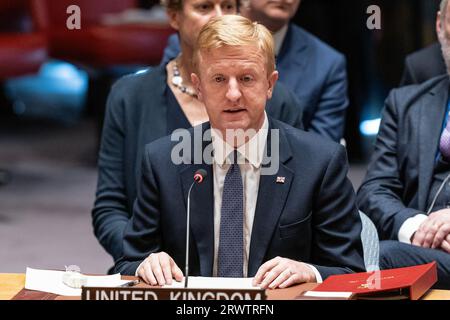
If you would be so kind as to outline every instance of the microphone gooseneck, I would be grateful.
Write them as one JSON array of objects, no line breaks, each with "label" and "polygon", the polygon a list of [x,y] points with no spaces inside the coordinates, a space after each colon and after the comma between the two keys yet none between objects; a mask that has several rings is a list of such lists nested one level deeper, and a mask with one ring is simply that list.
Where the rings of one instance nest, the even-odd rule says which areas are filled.
[{"label": "microphone gooseneck", "polygon": [[195,184],[201,184],[207,176],[207,172],[203,169],[198,169],[194,175],[194,180],[191,185],[188,192],[187,199],[187,207],[186,230],[186,247],[185,274],[185,282],[184,287],[186,288],[188,287],[189,267],[189,254],[190,222],[190,195],[193,188]]}]

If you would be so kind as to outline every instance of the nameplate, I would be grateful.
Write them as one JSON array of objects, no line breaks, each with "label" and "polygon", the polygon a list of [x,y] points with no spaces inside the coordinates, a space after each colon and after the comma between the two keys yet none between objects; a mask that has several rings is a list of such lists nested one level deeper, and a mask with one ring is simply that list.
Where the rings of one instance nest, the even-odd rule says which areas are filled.
[{"label": "nameplate", "polygon": [[83,287],[82,290],[82,300],[168,300],[231,300],[235,301],[244,300],[266,300],[266,295],[264,289],[237,290],[221,289],[194,289],[148,288],[123,288],[119,287],[115,288]]}]

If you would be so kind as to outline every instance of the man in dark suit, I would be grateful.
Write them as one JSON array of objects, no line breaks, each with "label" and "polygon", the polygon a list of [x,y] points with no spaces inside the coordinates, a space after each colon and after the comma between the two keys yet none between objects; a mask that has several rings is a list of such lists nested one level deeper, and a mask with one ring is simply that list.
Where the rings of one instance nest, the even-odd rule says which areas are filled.
[{"label": "man in dark suit", "polygon": [[393,90],[387,99],[373,155],[365,178],[358,192],[358,204],[360,209],[370,217],[377,227],[381,241],[380,248],[380,268],[387,269],[438,261],[439,282],[440,286],[450,288],[450,212],[447,208],[450,201],[450,191],[446,178],[450,172],[449,159],[443,157],[439,147],[442,134],[447,122],[449,81],[448,76],[444,75],[430,80],[420,85],[408,86]]},{"label": "man in dark suit", "polygon": [[301,0],[284,1],[256,0],[241,1],[241,15],[263,24],[273,32],[276,45],[277,66],[280,76],[279,80],[295,93],[304,108],[303,121],[306,129],[338,142],[343,136],[344,131],[346,110],[348,106],[346,60],[344,56],[305,30],[290,22],[300,5]]},{"label": "man in dark suit", "polygon": [[[290,22],[300,4],[301,0],[285,1],[253,0],[243,0],[240,7],[240,11],[243,16],[263,24],[274,34],[277,65],[280,82],[287,86],[295,95],[298,99],[299,105],[303,110],[303,121],[305,129],[337,142],[342,139],[344,131],[346,110],[348,106],[346,60],[344,56],[308,32]],[[169,38],[169,44],[165,51],[163,61],[168,61],[179,52],[178,39],[176,35]]]},{"label": "man in dark suit", "polygon": [[[420,85],[408,86],[393,90],[387,99],[378,136],[367,174],[358,192],[358,206],[374,221],[382,240],[380,247],[380,268],[394,268],[438,261],[439,287],[450,288],[450,193],[448,183],[450,176],[450,124],[448,117],[450,111],[449,94],[449,76],[445,75],[436,77]],[[450,11],[447,0],[443,0],[438,17],[437,29],[447,65],[450,60]]]},{"label": "man in dark suit", "polygon": [[[191,223],[190,270],[192,275],[231,277],[254,277],[254,284],[264,288],[282,288],[303,282],[319,282],[332,274],[346,273],[364,270],[360,235],[361,224],[351,183],[346,177],[348,167],[345,150],[342,146],[313,134],[289,126],[266,116],[265,107],[278,77],[275,67],[272,35],[266,28],[243,17],[229,15],[212,19],[201,31],[195,56],[197,72],[191,76],[200,98],[205,104],[211,123],[179,134],[185,138],[180,142],[167,137],[147,145],[144,155],[141,182],[133,216],[124,234],[124,256],[116,263],[116,271],[126,274],[137,274],[150,284],[170,284],[173,278],[181,282],[183,275],[179,266],[183,266],[185,260],[186,230],[186,199],[195,173],[201,168],[208,174],[204,182],[194,187],[191,196]],[[180,156],[180,143],[185,144]]]}]

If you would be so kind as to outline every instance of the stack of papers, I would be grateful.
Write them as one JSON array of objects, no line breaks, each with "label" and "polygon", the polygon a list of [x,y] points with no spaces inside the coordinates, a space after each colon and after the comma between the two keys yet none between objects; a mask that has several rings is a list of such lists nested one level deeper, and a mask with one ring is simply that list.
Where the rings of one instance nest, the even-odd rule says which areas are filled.
[{"label": "stack of papers", "polygon": [[[47,292],[63,296],[81,296],[82,289],[75,289],[68,286],[63,282],[63,277],[64,271],[39,270],[37,269],[27,268],[26,273],[25,289],[38,291]],[[121,274],[114,274],[116,275],[104,276],[87,276],[87,287],[118,287],[130,281],[127,280],[121,280]]]}]

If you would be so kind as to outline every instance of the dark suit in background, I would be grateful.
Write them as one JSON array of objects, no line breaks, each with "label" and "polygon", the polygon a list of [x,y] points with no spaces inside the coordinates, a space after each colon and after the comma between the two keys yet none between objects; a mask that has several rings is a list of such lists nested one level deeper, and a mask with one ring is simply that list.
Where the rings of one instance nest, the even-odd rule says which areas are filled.
[{"label": "dark suit in background", "polygon": [[437,42],[429,46],[413,53],[407,56],[405,60],[402,79],[400,85],[403,86],[413,84],[419,84],[437,76],[446,74],[446,66],[442,54],[440,42]]},{"label": "dark suit in background", "polygon": [[[288,30],[277,59],[277,70],[279,71],[280,81],[295,94],[299,101],[299,105],[304,109],[303,121],[305,130],[315,132],[324,137],[329,138],[336,142],[340,141],[344,132],[346,110],[348,106],[346,61],[344,56],[305,30],[291,23]],[[170,37],[163,59],[164,63],[177,56],[180,50],[178,36],[174,35]]]},{"label": "dark suit in background", "polygon": [[[277,256],[313,264],[324,279],[330,275],[364,270],[361,240],[361,223],[355,203],[355,196],[351,183],[346,177],[348,166],[345,149],[340,145],[269,118],[269,129],[278,129],[280,138],[279,148],[280,164],[278,172],[273,175],[261,175],[250,246],[248,276],[252,278],[263,263]],[[124,255],[116,264],[116,272],[134,275],[140,263],[152,253],[164,251],[171,256],[179,267],[183,268],[185,263],[186,211],[187,193],[195,172],[200,169],[206,170],[208,174],[204,182],[193,189],[191,196],[191,228],[190,265],[191,275],[211,276],[213,271],[214,239],[214,214],[213,173],[212,165],[202,164],[192,164],[192,159],[186,156],[185,164],[175,165],[171,159],[171,150],[179,142],[172,142],[168,136],[146,146],[143,161],[142,177],[133,215],[124,235]],[[271,134],[269,130],[267,146],[270,156]],[[285,184],[276,183],[277,177],[285,177]],[[205,124],[200,130],[204,133],[210,126]],[[210,142],[204,142],[202,152]]]},{"label": "dark suit in background", "polygon": [[401,227],[406,220],[420,214],[425,214],[434,195],[431,191],[434,177],[439,141],[447,108],[449,87],[449,76],[439,76],[419,85],[408,86],[393,90],[387,98],[380,128],[366,176],[357,194],[359,208],[369,216],[377,227],[381,239],[394,241],[381,242],[380,253],[380,266],[384,268],[393,268],[424,263],[436,260],[439,264],[439,283],[445,287],[450,287],[450,254],[436,249],[426,249],[398,242],[398,235]]},{"label": "dark suit in background", "polygon": [[[95,204],[92,211],[94,231],[97,238],[106,251],[116,260],[122,255],[122,248],[123,232],[128,221],[132,214],[133,203],[136,197],[137,182],[141,174],[141,161],[145,145],[157,139],[171,134],[173,130],[180,128],[190,128],[190,124],[184,115],[178,103],[168,87],[165,64],[142,74],[127,76],[119,80],[112,88],[108,101],[98,163],[99,173]],[[278,83],[274,90],[272,99],[267,102],[266,110],[269,115],[296,127],[302,128],[302,111],[294,97],[283,85]]]}]

